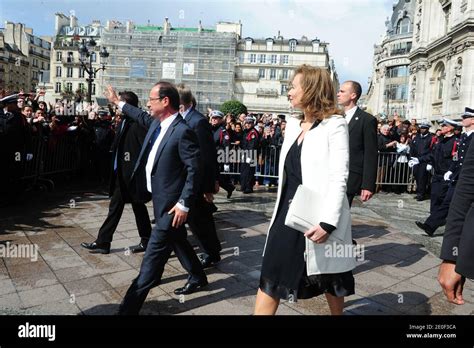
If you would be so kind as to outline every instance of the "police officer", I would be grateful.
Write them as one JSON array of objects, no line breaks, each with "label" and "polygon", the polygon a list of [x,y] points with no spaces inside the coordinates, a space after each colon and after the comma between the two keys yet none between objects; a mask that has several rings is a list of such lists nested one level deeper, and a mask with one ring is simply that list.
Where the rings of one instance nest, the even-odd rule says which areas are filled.
[{"label": "police officer", "polygon": [[218,171],[217,175],[220,188],[221,186],[227,193],[227,198],[230,198],[232,194],[235,189],[235,187],[232,183],[229,175],[224,174],[220,174],[226,171],[225,170],[228,165],[229,164],[219,161],[220,156],[219,155],[221,153],[228,153],[231,143],[231,137],[229,133],[225,128],[222,123],[224,118],[224,114],[220,110],[215,110],[210,113],[211,124],[213,135],[213,137],[218,155],[218,166],[217,167]]},{"label": "police officer", "polygon": [[[433,141],[433,135],[429,131],[431,125],[428,123],[420,123],[420,132],[415,137],[410,148],[411,160],[409,164],[413,168],[416,184],[416,201],[422,201],[426,199],[426,194],[429,182],[430,174],[427,170],[427,164],[422,160],[429,157],[431,152]],[[418,160],[419,164],[415,164]]]},{"label": "police officer", "polygon": [[442,226],[446,223],[446,219],[448,215],[449,209],[459,177],[466,154],[473,137],[474,129],[474,110],[469,108],[465,108],[465,111],[462,115],[463,120],[462,125],[465,129],[465,133],[462,134],[457,145],[457,151],[452,161],[448,171],[444,175],[444,180],[449,184],[447,193],[441,205],[428,217],[424,223],[420,222],[416,222],[416,225],[423,230],[430,236],[433,236],[436,229]]},{"label": "police officer", "polygon": [[453,157],[455,157],[457,148],[456,139],[454,136],[454,129],[458,124],[457,122],[444,118],[440,123],[442,136],[441,140],[434,146],[430,156],[424,157],[420,159],[420,163],[427,163],[427,169],[432,165],[434,172],[431,184],[431,197],[430,215],[441,205],[448,190],[448,184],[444,179],[445,173],[449,170]]},{"label": "police officer", "polygon": [[240,175],[241,190],[244,194],[248,194],[253,193],[253,187],[255,179],[255,172],[257,157],[257,152],[259,144],[259,136],[258,132],[254,128],[255,121],[253,117],[249,116],[245,118],[245,128],[241,148],[243,151],[243,155],[241,163],[241,177]]}]

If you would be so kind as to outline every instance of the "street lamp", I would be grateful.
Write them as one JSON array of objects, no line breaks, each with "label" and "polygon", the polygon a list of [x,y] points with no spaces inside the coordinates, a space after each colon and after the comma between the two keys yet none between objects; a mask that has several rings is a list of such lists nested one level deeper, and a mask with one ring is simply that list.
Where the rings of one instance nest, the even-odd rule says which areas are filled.
[{"label": "street lamp", "polygon": [[388,119],[390,114],[389,109],[390,102],[390,98],[391,92],[390,94],[390,89],[388,89],[386,90],[387,106],[387,119]]},{"label": "street lamp", "polygon": [[88,75],[88,78],[86,80],[88,84],[88,91],[87,102],[91,104],[92,98],[92,83],[96,77],[96,73],[102,70],[106,70],[105,66],[107,63],[107,59],[109,56],[109,54],[104,46],[100,47],[99,55],[101,58],[101,68],[93,68],[92,63],[92,59],[94,52],[94,47],[98,45],[92,37],[87,42],[83,38],[82,43],[79,47],[80,58],[80,62],[85,71]]}]

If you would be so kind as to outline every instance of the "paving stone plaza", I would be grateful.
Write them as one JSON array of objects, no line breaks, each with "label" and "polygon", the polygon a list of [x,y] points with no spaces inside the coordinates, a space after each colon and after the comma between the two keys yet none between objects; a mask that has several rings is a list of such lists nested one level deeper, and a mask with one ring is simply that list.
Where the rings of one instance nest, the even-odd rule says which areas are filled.
[{"label": "paving stone plaza", "polygon": [[[37,247],[36,261],[23,257],[4,257],[0,259],[0,314],[94,315],[115,314],[126,291],[138,272],[144,254],[131,254],[126,247],[136,244],[139,240],[131,206],[126,206],[123,217],[115,235],[110,255],[93,255],[80,246],[81,242],[94,240],[107,212],[109,199],[99,190],[58,190],[54,193],[37,193],[21,205],[2,209],[0,217],[0,243],[6,247],[32,245]],[[440,262],[438,255],[442,239],[442,229],[438,233],[431,239],[415,228],[414,219],[428,215],[429,202],[418,203],[410,195],[378,194],[366,205],[356,201],[352,211],[354,237],[364,251],[355,271],[356,295],[346,298],[345,315],[472,315],[474,311],[474,285],[468,281],[464,289],[465,305],[457,306],[447,302],[437,281],[437,275]],[[218,233],[222,243],[222,260],[216,267],[207,270],[209,285],[205,290],[186,296],[175,296],[172,291],[186,283],[186,274],[174,254],[165,268],[162,284],[151,291],[141,312],[144,315],[252,315],[259,280],[263,246],[276,194],[265,190],[249,196],[235,193],[229,201],[222,192],[215,198],[219,211],[215,214]],[[329,311],[324,296],[309,300],[301,300],[297,302],[284,302],[277,315],[328,315]],[[200,253],[196,242],[190,234],[189,239]]]}]

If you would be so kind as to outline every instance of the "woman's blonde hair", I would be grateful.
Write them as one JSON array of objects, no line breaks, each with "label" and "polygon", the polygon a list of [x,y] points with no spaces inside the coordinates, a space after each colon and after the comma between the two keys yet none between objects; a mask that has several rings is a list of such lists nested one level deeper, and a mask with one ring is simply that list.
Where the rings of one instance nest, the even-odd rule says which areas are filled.
[{"label": "woman's blonde hair", "polygon": [[342,115],[344,113],[337,107],[336,94],[332,79],[328,71],[324,69],[304,64],[296,68],[294,72],[293,79],[299,74],[301,74],[301,84],[303,91],[303,95],[301,99],[302,111],[306,114],[312,115],[316,120],[322,120],[336,114]]}]

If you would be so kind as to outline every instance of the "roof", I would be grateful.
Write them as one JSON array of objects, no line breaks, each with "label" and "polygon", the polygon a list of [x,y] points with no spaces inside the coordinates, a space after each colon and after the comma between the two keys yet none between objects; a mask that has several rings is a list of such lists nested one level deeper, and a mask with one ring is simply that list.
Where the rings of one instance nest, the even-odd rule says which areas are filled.
[{"label": "roof", "polygon": [[[162,31],[165,29],[161,26],[156,26],[140,25],[136,25],[134,30],[141,31]],[[199,32],[199,28],[185,28],[187,27],[181,28],[177,27],[179,28],[172,27],[171,29],[170,27],[170,31],[183,32]],[[212,29],[204,29],[204,28],[200,31],[205,32],[216,32],[216,30]]]}]

